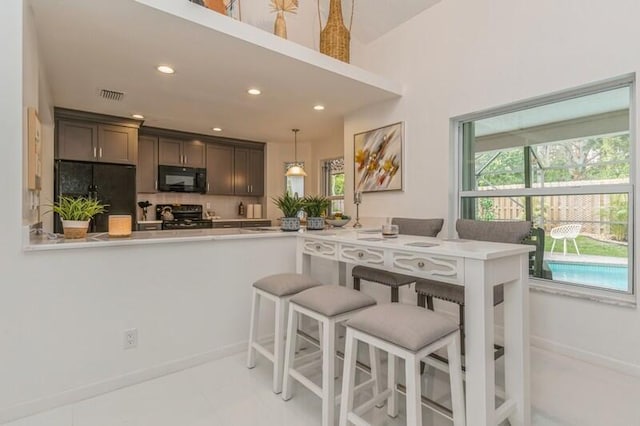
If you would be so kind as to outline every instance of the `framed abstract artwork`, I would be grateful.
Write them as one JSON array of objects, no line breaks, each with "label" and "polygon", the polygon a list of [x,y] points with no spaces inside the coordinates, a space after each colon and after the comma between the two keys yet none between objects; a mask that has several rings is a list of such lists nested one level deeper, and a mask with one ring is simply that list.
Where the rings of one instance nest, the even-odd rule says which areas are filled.
[{"label": "framed abstract artwork", "polygon": [[363,192],[394,191],[403,189],[402,177],[403,173],[403,155],[404,121],[354,135],[354,192]]}]

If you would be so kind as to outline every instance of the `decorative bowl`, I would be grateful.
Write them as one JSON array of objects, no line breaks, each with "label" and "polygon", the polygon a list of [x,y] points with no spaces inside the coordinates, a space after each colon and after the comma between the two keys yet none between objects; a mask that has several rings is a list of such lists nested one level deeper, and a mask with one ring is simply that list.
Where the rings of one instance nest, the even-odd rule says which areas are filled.
[{"label": "decorative bowl", "polygon": [[325,221],[328,224],[334,227],[341,227],[347,224],[351,219],[349,218],[339,218],[332,219],[326,218]]}]

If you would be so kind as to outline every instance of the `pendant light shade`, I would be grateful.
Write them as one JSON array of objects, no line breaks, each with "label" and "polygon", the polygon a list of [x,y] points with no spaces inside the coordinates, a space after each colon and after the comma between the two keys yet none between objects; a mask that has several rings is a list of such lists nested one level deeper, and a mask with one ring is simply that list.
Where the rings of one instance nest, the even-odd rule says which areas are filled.
[{"label": "pendant light shade", "polygon": [[298,164],[297,159],[297,134],[299,131],[299,129],[292,129],[292,132],[294,132],[294,165],[288,168],[285,174],[287,176],[307,176],[307,175],[302,166]]}]

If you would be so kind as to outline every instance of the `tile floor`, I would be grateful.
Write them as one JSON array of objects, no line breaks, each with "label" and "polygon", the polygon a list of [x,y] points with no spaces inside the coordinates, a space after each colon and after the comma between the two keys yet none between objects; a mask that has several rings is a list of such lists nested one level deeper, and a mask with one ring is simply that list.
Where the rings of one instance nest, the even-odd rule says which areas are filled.
[{"label": "tile floor", "polygon": [[[297,386],[292,400],[285,402],[271,392],[271,370],[269,362],[259,358],[257,367],[249,371],[245,366],[245,354],[239,354],[190,369],[10,423],[6,426],[209,426],[220,425],[247,426],[251,425],[282,426],[320,425],[320,400],[301,386]],[[631,377],[555,354],[535,349],[532,352],[532,386],[533,424],[537,426],[640,426],[640,378]],[[447,376],[429,369],[431,382],[424,384],[427,394],[448,405]],[[403,413],[396,419],[387,418],[384,409],[376,410],[369,418],[376,425],[404,425]],[[452,423],[424,408],[424,424],[438,426]]]}]

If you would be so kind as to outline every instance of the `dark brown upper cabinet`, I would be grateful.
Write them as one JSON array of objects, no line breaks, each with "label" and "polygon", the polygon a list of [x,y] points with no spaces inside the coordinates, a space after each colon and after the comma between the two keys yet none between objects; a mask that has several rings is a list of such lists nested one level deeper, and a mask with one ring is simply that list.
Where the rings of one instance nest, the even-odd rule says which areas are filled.
[{"label": "dark brown upper cabinet", "polygon": [[206,147],[207,190],[207,194],[218,195],[234,195],[234,147],[209,143]]},{"label": "dark brown upper cabinet", "polygon": [[192,167],[204,168],[206,163],[205,144],[198,140],[187,141],[170,138],[161,137],[159,140],[159,164],[164,165]]},{"label": "dark brown upper cabinet", "polygon": [[135,165],[137,161],[138,149],[138,132],[139,122],[122,118],[56,108],[55,112],[56,118],[56,134],[55,155],[57,159],[125,164]]},{"label": "dark brown upper cabinet", "polygon": [[244,148],[235,148],[234,169],[234,191],[236,195],[262,196],[264,193],[264,153],[263,149]]},{"label": "dark brown upper cabinet", "polygon": [[151,136],[140,136],[138,142],[138,162],[136,174],[137,180],[137,192],[142,193],[153,193],[157,192],[158,186],[158,138]]}]

